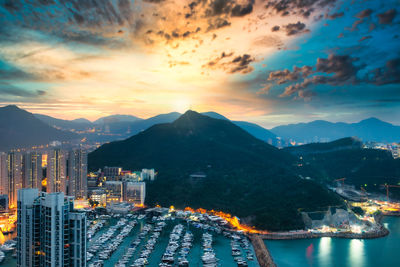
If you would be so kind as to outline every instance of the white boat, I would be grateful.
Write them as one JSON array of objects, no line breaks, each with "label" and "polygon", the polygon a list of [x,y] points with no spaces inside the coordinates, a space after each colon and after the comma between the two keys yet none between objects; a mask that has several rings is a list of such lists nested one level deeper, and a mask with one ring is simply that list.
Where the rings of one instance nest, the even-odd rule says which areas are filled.
[{"label": "white boat", "polygon": [[1,250],[5,252],[9,252],[13,251],[16,247],[16,241],[10,240],[8,241],[6,241],[0,248]]}]

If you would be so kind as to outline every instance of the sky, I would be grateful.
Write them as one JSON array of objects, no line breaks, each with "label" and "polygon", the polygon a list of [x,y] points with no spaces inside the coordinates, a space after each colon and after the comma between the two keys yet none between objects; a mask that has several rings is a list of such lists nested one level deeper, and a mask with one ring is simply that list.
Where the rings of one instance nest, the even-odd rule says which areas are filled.
[{"label": "sky", "polygon": [[121,0],[0,0],[0,105],[15,104],[29,111],[65,119],[86,118],[92,120],[112,114],[129,114],[144,118],[163,113],[192,109],[200,112],[215,111],[235,120],[251,121],[268,128],[278,125],[319,120],[356,122],[369,117],[376,117],[400,126],[400,0],[264,0],[143,0],[139,1]]}]

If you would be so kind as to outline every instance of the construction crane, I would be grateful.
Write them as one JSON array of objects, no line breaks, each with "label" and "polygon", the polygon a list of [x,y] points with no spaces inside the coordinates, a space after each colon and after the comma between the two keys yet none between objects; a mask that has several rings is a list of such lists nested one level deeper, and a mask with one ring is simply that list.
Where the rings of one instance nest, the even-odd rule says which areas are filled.
[{"label": "construction crane", "polygon": [[383,184],[385,185],[380,185],[386,188],[387,198],[387,202],[389,202],[389,188],[392,187],[396,188],[400,188],[400,185],[391,185]]},{"label": "construction crane", "polygon": [[344,180],[346,180],[346,178],[341,178],[339,179],[338,179],[333,180],[337,182],[341,181],[342,183],[342,188],[344,185]]}]

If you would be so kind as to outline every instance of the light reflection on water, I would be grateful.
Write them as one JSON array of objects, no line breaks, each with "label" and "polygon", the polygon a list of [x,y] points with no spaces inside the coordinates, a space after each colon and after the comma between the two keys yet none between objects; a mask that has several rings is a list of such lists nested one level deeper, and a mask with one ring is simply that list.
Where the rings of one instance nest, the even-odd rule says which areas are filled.
[{"label": "light reflection on water", "polygon": [[375,239],[369,239],[361,240],[353,239],[331,238],[288,240],[266,240],[267,248],[269,249],[273,259],[278,267],[400,267],[400,217],[384,217],[384,225],[389,229],[390,233],[388,236]]},{"label": "light reflection on water", "polygon": [[365,253],[364,250],[364,240],[355,239],[351,239],[349,243],[349,255],[348,260],[349,258],[349,266],[358,267],[364,266]]},{"label": "light reflection on water", "polygon": [[319,265],[322,266],[331,266],[332,245],[332,241],[330,237],[322,237],[319,242],[318,253],[318,257]]}]

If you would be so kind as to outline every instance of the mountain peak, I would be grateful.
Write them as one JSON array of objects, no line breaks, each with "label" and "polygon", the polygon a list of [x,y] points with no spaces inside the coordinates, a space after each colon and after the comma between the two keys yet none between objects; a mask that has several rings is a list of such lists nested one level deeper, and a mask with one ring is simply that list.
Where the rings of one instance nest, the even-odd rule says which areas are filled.
[{"label": "mountain peak", "polygon": [[181,116],[194,116],[199,115],[201,114],[193,110],[188,110]]},{"label": "mountain peak", "polygon": [[375,117],[371,117],[360,121],[360,123],[387,123]]},{"label": "mountain peak", "polygon": [[16,111],[16,110],[20,111],[23,110],[18,107],[19,106],[13,105],[8,105],[1,108],[4,110]]},{"label": "mountain peak", "polygon": [[202,118],[206,118],[207,117],[195,111],[191,110],[188,110],[178,118],[175,122],[179,122],[197,120]]}]

